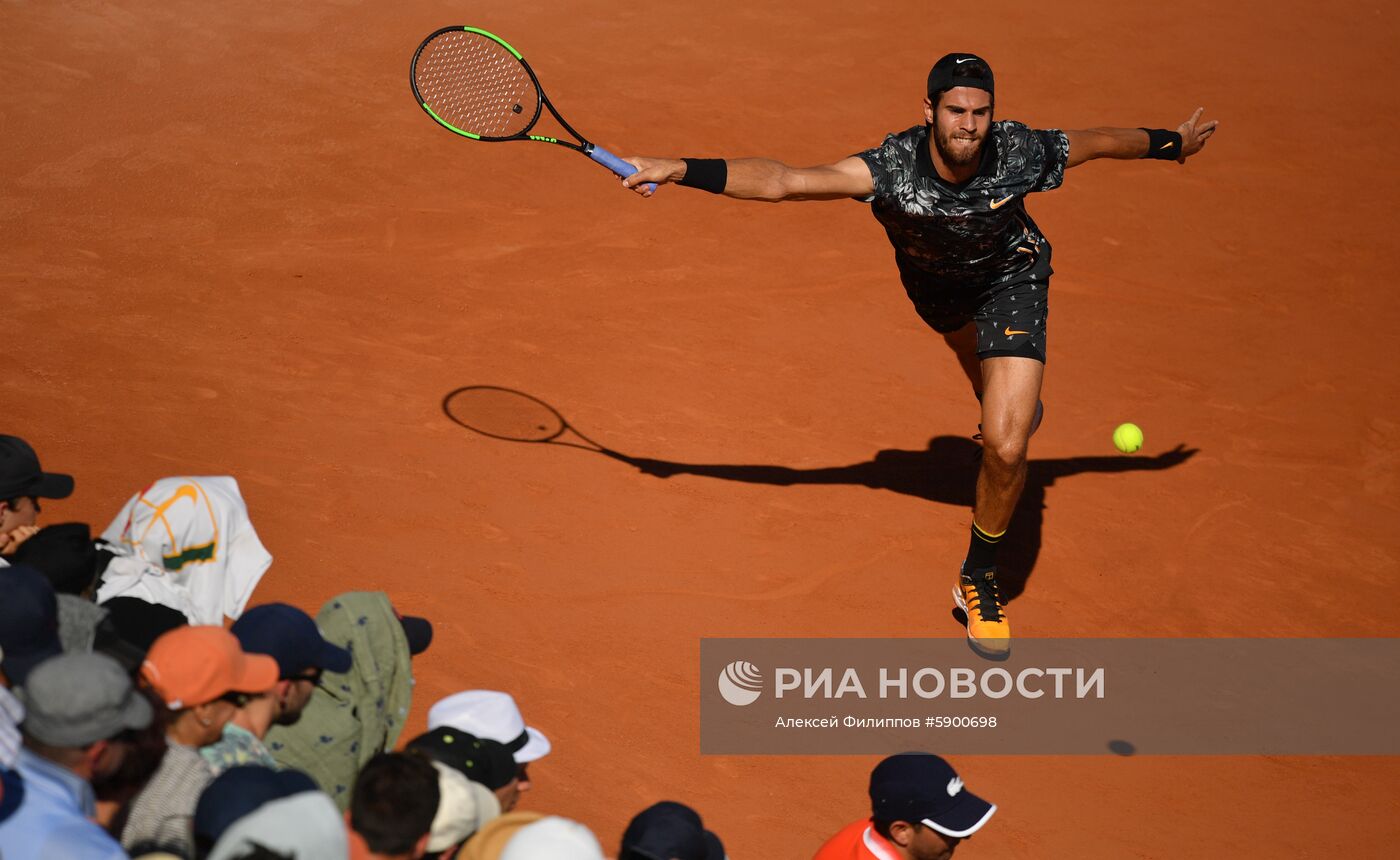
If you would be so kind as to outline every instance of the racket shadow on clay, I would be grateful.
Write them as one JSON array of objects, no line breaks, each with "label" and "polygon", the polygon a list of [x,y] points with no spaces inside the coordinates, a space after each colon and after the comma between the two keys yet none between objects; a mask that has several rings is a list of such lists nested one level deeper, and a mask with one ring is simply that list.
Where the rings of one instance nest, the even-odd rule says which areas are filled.
[{"label": "racket shadow on clay", "polygon": [[499,386],[475,385],[456,389],[445,396],[442,402],[442,408],[447,417],[460,426],[488,438],[521,443],[558,445],[590,451],[631,464],[632,458],[597,443],[572,426],[559,411],[542,400],[520,391]]}]

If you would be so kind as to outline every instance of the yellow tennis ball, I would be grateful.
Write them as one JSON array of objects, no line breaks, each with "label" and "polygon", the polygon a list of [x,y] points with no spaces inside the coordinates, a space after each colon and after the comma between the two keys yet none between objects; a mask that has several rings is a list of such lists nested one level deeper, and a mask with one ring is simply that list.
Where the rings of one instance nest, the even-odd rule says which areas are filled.
[{"label": "yellow tennis ball", "polygon": [[1143,431],[1136,425],[1132,423],[1122,423],[1115,429],[1112,436],[1115,447],[1121,452],[1127,454],[1133,453],[1141,449],[1144,441]]}]

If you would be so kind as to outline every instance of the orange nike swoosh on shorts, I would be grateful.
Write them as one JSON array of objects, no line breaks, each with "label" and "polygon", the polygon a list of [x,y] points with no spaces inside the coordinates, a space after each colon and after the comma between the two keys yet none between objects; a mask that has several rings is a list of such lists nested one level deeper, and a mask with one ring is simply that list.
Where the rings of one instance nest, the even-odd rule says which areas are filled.
[{"label": "orange nike swoosh on shorts", "polygon": [[1000,200],[990,202],[989,207],[994,210],[998,208],[1014,198],[1016,195],[1010,195]]},{"label": "orange nike swoosh on shorts", "polygon": [[1003,332],[1006,336],[1021,335],[1029,334],[1029,331],[1024,331],[1012,330],[1008,325]]}]

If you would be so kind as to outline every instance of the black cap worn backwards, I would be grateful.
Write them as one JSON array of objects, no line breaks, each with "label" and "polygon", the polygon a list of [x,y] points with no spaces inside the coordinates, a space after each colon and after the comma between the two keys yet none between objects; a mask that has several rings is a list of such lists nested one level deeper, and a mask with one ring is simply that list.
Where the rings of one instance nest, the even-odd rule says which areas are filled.
[{"label": "black cap worn backwards", "polygon": [[72,477],[64,474],[42,472],[36,453],[28,443],[16,436],[0,435],[0,501],[25,496],[56,499],[66,498],[72,493],[74,485]]},{"label": "black cap worn backwards", "polygon": [[[988,63],[977,55],[966,53],[950,53],[939,59],[929,73],[926,93],[931,96],[948,89],[959,87],[970,87],[984,90],[994,95],[994,80]],[[980,66],[979,72],[985,70],[985,76],[971,77],[963,74],[963,69],[971,64]]]}]

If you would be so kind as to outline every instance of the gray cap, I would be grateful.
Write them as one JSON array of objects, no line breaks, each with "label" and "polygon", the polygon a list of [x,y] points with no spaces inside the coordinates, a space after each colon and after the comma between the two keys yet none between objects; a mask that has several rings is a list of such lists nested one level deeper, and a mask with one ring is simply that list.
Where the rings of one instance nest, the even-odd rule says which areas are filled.
[{"label": "gray cap", "polygon": [[99,653],[75,653],[57,656],[44,661],[30,672],[18,695],[28,712],[23,727],[25,733],[48,745],[71,748],[85,747],[97,741],[111,738],[128,729],[143,729],[151,723],[153,711],[149,701],[134,689],[131,679],[115,659]]}]

